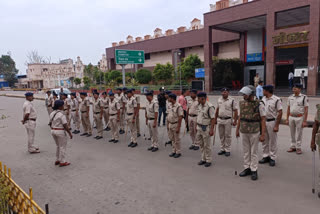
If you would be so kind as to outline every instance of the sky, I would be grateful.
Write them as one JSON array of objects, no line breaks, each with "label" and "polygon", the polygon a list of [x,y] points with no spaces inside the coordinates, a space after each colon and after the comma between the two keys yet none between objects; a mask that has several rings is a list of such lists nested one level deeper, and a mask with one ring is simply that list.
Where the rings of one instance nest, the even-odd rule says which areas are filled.
[{"label": "sky", "polygon": [[102,54],[105,53],[105,48],[110,47],[112,42],[125,41],[128,35],[135,37],[149,34],[153,35],[154,29],[158,27],[162,29],[163,33],[168,29],[176,29],[181,26],[185,26],[190,27],[190,23],[193,18],[200,18],[203,24],[203,13],[207,12],[211,9],[209,5],[215,3],[217,0],[0,0],[0,55],[6,54],[10,52],[12,57],[15,61],[20,74],[25,74],[27,67],[25,64],[28,52],[35,50],[42,56],[47,57],[51,57],[51,62],[57,62],[61,59],[71,58],[75,61],[78,55],[85,64],[91,63],[96,64],[102,58]]}]

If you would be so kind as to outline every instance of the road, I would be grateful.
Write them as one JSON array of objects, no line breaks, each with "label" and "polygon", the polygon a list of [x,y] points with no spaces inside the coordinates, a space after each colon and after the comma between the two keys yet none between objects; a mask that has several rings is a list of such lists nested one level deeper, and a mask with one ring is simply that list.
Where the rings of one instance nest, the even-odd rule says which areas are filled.
[{"label": "road", "polygon": [[[36,136],[36,143],[40,146],[41,154],[31,155],[26,152],[26,131],[21,124],[23,99],[0,96],[0,122],[0,160],[12,169],[12,178],[24,189],[33,188],[34,199],[42,208],[48,202],[51,214],[110,214],[182,214],[211,213],[220,214],[224,213],[233,214],[252,213],[267,214],[318,213],[320,200],[311,193],[311,178],[312,154],[309,148],[311,129],[304,129],[303,155],[288,154],[286,150],[289,146],[289,129],[285,126],[280,126],[279,141],[279,157],[276,167],[259,166],[259,181],[252,181],[248,178],[241,178],[233,174],[235,170],[242,171],[242,154],[238,152],[234,144],[232,148],[232,156],[229,158],[217,156],[220,142],[218,137],[214,148],[213,157],[214,165],[210,168],[201,167],[196,164],[200,159],[200,151],[189,151],[190,139],[187,135],[182,138],[182,157],[178,159],[169,158],[170,146],[165,148],[163,144],[167,137],[164,126],[160,128],[160,151],[156,153],[147,152],[149,142],[139,137],[139,145],[136,149],[128,148],[124,140],[125,136],[121,135],[121,143],[117,144],[107,143],[110,133],[104,132],[104,139],[98,141],[92,138],[81,137],[77,135],[69,142],[68,151],[68,158],[72,164],[64,168],[54,167],[55,155],[55,145],[48,126],[48,117],[43,101],[34,100],[34,105],[38,113]],[[141,125],[143,132],[146,130],[142,120]],[[261,144],[259,150],[261,157]]]}]

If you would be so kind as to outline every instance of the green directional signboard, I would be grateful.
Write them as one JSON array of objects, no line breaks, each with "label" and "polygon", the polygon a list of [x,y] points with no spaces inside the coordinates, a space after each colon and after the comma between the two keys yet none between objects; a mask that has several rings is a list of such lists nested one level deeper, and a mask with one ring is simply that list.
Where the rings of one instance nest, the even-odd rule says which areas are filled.
[{"label": "green directional signboard", "polygon": [[144,51],[136,50],[115,50],[116,65],[117,64],[123,65],[128,64],[144,64],[145,60],[145,56]]}]

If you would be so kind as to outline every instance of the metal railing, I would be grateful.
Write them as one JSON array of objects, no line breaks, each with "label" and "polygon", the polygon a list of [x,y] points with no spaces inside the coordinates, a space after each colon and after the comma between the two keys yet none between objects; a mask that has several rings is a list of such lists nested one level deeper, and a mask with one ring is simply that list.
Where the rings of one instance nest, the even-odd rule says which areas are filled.
[{"label": "metal railing", "polygon": [[15,183],[11,177],[11,169],[6,166],[2,167],[2,163],[0,161],[0,189],[0,203],[0,214],[48,214],[48,207],[46,204],[46,213],[40,207],[33,199],[33,195],[32,188],[29,188],[29,195],[21,188]]}]

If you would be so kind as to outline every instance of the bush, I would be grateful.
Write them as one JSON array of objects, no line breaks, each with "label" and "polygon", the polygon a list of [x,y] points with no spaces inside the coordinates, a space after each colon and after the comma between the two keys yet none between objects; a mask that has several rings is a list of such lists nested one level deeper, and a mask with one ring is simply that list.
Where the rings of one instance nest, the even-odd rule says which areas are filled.
[{"label": "bush", "polygon": [[137,81],[141,84],[148,84],[152,79],[152,75],[151,71],[150,71],[146,69],[139,69],[136,73],[136,77]]},{"label": "bush", "polygon": [[[181,70],[182,79],[190,80],[191,79],[195,78],[195,69],[199,68],[203,68],[204,66],[204,65],[200,58],[196,55],[190,54],[192,55],[190,55],[184,59],[183,60],[180,64],[178,70],[178,72],[180,68]],[[179,77],[179,74],[178,75]]]},{"label": "bush", "polygon": [[158,63],[154,69],[153,74],[153,80],[158,81],[166,81],[164,82],[169,83],[168,80],[171,82],[174,70],[174,68],[172,64],[168,63],[165,65],[159,64]]},{"label": "bush", "polygon": [[120,71],[114,70],[108,73],[108,82],[112,81],[113,80],[118,83],[121,83],[122,81],[122,73]]}]

